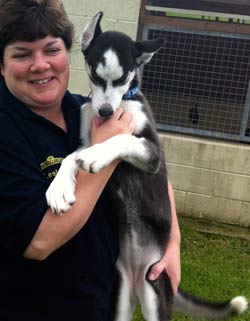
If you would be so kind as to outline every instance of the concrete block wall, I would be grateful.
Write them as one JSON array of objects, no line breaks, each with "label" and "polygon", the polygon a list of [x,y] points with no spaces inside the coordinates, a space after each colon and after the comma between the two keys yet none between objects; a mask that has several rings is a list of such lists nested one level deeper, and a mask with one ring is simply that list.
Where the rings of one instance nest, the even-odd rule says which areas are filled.
[{"label": "concrete block wall", "polygon": [[134,39],[136,38],[141,0],[90,0],[63,0],[64,7],[75,27],[76,33],[74,46],[71,53],[71,74],[69,88],[73,93],[80,93],[87,96],[89,92],[89,87],[85,69],[83,56],[80,50],[79,41],[81,33],[87,23],[97,12],[102,11],[105,13],[102,21],[102,31],[113,30],[125,32]]},{"label": "concrete block wall", "polygon": [[169,176],[174,187],[176,200],[177,212],[186,216],[202,218],[219,222],[250,227],[250,145],[232,143],[202,139],[170,134],[162,134],[161,136],[167,162]]}]

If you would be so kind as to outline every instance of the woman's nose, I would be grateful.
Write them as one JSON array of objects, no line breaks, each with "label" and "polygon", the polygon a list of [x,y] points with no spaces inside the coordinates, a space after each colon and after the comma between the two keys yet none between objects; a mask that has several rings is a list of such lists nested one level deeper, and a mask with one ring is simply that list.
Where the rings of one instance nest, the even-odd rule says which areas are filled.
[{"label": "woman's nose", "polygon": [[40,72],[46,70],[48,70],[50,67],[50,65],[46,56],[42,54],[38,53],[40,54],[36,54],[33,58],[30,69],[33,72]]}]

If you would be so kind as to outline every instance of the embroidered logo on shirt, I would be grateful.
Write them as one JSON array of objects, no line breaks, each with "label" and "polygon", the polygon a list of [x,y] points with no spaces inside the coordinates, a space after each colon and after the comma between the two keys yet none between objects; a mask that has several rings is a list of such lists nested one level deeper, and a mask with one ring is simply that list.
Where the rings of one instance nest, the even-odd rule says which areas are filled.
[{"label": "embroidered logo on shirt", "polygon": [[[48,180],[56,176],[57,172],[58,172],[58,168],[55,168],[54,165],[59,164],[61,164],[63,160],[63,158],[51,156],[48,156],[46,160],[40,164],[41,170]],[[50,167],[52,166],[54,167],[53,170],[49,170],[48,168]]]}]

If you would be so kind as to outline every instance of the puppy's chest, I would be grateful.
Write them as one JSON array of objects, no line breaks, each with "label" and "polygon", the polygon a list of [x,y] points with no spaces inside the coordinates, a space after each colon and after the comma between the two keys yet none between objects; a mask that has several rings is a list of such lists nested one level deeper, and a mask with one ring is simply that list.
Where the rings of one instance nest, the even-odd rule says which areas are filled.
[{"label": "puppy's chest", "polygon": [[147,125],[149,122],[149,120],[145,112],[143,104],[141,102],[132,100],[127,100],[129,101],[122,101],[121,106],[123,109],[123,110],[132,114],[134,123],[135,123],[136,131],[135,129],[135,134],[140,134]]}]

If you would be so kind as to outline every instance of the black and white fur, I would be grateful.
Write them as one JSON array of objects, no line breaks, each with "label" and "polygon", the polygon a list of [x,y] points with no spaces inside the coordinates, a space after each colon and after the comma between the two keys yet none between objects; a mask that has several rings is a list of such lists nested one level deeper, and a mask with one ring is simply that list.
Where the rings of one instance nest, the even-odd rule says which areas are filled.
[{"label": "black and white fur", "polygon": [[[131,321],[136,303],[139,301],[143,315],[147,321],[165,321],[170,320],[173,303],[178,310],[197,317],[213,318],[224,318],[244,311],[247,307],[247,300],[243,297],[237,297],[232,300],[222,304],[213,304],[205,302],[179,291],[174,299],[173,296],[170,281],[167,275],[163,274],[154,282],[150,282],[147,278],[150,268],[154,263],[160,260],[167,246],[171,223],[171,214],[166,173],[165,161],[156,130],[153,116],[149,105],[139,88],[138,67],[142,64],[148,62],[163,43],[162,39],[140,42],[134,42],[126,35],[116,32],[109,32],[101,33],[100,22],[102,15],[101,11],[89,23],[84,30],[81,39],[82,50],[84,54],[92,92],[92,101],[84,105],[82,109],[82,146],[77,151],[65,158],[57,175],[47,191],[47,200],[53,212],[60,213],[67,211],[74,202],[75,175],[79,167],[88,172],[96,173],[119,157],[124,160],[115,171],[107,187],[112,197],[112,205],[115,209],[119,225],[120,253],[117,265],[120,277],[120,283],[117,289],[117,298],[114,321]],[[117,135],[100,144],[90,146],[89,136],[90,130],[90,122],[94,115],[105,118],[113,114],[118,106],[132,113],[136,128],[134,135]]]}]

